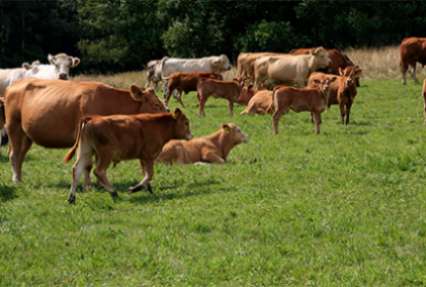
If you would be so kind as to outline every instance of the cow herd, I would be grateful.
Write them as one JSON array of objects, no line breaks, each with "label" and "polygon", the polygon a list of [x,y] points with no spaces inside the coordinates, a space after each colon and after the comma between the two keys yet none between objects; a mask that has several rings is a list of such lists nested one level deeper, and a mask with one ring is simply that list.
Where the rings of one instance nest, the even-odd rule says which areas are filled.
[{"label": "cow herd", "polygon": [[[49,64],[42,64],[38,61],[23,64],[21,68],[0,70],[0,128],[5,127],[9,137],[9,157],[12,167],[14,182],[20,182],[22,177],[22,165],[28,151],[33,143],[48,148],[71,148],[65,157],[65,162],[69,161],[75,153],[77,158],[72,170],[72,183],[68,201],[74,204],[79,177],[84,174],[84,189],[91,188],[90,175],[95,157],[94,173],[100,185],[110,192],[113,197],[117,195],[107,177],[106,168],[123,160],[138,159],[145,175],[142,181],[128,189],[130,193],[144,188],[152,192],[151,184],[155,161],[167,163],[224,163],[233,147],[248,140],[247,135],[234,123],[224,123],[212,134],[192,139],[189,120],[180,109],[168,113],[168,104],[172,94],[184,108],[182,95],[195,90],[197,96],[200,116],[205,116],[207,99],[211,96],[227,100],[230,116],[235,103],[247,106],[241,114],[272,114],[273,133],[278,133],[278,124],[281,116],[291,110],[298,112],[309,112],[316,132],[320,133],[321,113],[333,104],[340,107],[340,119],[343,124],[349,124],[351,108],[360,83],[361,69],[356,65],[340,50],[315,47],[292,50],[287,53],[240,53],[237,60],[237,75],[231,80],[224,80],[223,73],[233,68],[226,55],[189,59],[164,57],[147,63],[147,86],[143,88],[133,85],[128,89],[120,89],[98,82],[69,80],[69,71],[80,63],[80,59],[62,53],[48,56]],[[426,38],[411,38],[403,39],[400,47],[402,79],[405,85],[407,69],[412,66],[413,78],[416,82],[416,63],[426,64]],[[158,99],[156,92],[161,81],[164,100]],[[426,80],[423,89],[426,119]]]}]

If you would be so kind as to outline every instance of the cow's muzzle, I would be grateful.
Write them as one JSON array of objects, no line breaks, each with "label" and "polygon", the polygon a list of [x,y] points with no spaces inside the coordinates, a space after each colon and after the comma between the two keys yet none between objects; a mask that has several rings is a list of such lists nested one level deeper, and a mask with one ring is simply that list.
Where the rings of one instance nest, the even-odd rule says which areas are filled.
[{"label": "cow's muzzle", "polygon": [[62,74],[59,74],[59,79],[64,80],[68,80],[68,75],[64,73],[60,73]]}]

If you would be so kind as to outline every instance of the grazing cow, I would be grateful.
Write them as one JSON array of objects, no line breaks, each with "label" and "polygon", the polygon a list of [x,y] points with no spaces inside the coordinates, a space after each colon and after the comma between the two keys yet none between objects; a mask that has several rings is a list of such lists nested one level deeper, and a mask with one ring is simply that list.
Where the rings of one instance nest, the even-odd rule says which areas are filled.
[{"label": "grazing cow", "polygon": [[267,52],[255,52],[253,53],[241,53],[238,55],[237,62],[237,77],[245,81],[248,81],[248,83],[254,83],[254,64],[255,60],[261,57],[266,56],[271,56],[282,55],[281,53]]},{"label": "grazing cow", "polygon": [[[343,69],[345,70],[340,69],[340,76],[337,75],[337,80],[331,83],[329,89],[328,108],[332,105],[339,105],[340,109],[341,118],[342,124],[349,124],[350,110],[357,92],[355,80],[357,75],[356,73],[361,73],[361,69],[353,69],[350,67]],[[318,82],[328,79],[330,80],[336,77],[335,75],[322,73],[320,72],[314,72],[309,78],[308,83],[308,87],[318,87]]]},{"label": "grazing cow", "polygon": [[273,92],[269,90],[261,90],[257,92],[256,92],[254,96],[252,97],[248,103],[247,107],[241,113],[241,115],[248,114],[263,114],[270,113],[270,115],[273,111],[273,107],[272,96]]},{"label": "grazing cow", "polygon": [[327,108],[329,85],[332,82],[328,79],[324,81],[318,82],[320,88],[297,88],[285,86],[278,86],[273,92],[273,105],[274,109],[273,116],[273,130],[276,135],[278,132],[278,125],[281,115],[287,113],[290,109],[296,112],[309,111],[315,124],[315,130],[318,135],[320,133],[321,113]]},{"label": "grazing cow", "polygon": [[182,58],[172,58],[164,57],[161,61],[161,74],[162,78],[167,77],[176,72],[193,72],[214,73],[219,74],[223,72],[231,69],[231,65],[229,60],[227,56],[223,54],[219,56],[214,56],[199,58],[192,58],[188,59]]},{"label": "grazing cow", "polygon": [[[331,74],[339,75],[339,69],[344,69],[348,67],[354,67],[354,65],[350,58],[339,49],[326,49],[331,62],[329,64],[326,68],[318,70]],[[316,48],[300,48],[298,49],[294,49],[289,52],[290,54],[299,55],[308,54]],[[356,81],[356,85],[359,86],[359,76],[354,80]]]},{"label": "grazing cow", "polygon": [[284,83],[295,83],[302,87],[306,84],[309,74],[314,71],[328,66],[330,61],[327,51],[324,48],[320,47],[311,52],[311,54],[305,55],[292,55],[266,56],[258,58],[255,62],[254,68],[256,88],[264,87],[266,80],[272,80],[273,82]]},{"label": "grazing cow", "polygon": [[147,80],[146,87],[151,87],[155,89],[155,91],[158,87],[158,82],[162,81],[161,74],[161,60],[152,60],[147,63],[146,71],[147,73]]},{"label": "grazing cow", "polygon": [[188,141],[182,140],[171,140],[165,145],[157,159],[158,161],[170,164],[174,163],[187,164],[200,162],[207,163],[217,163],[221,164],[226,162],[228,155],[233,148],[237,145],[248,141],[247,135],[236,125],[232,123],[226,123],[228,124],[223,124],[219,130],[209,135],[195,138]]},{"label": "grazing cow", "polygon": [[407,71],[410,66],[412,67],[412,76],[413,80],[417,83],[418,81],[416,77],[416,65],[418,61],[422,66],[426,65],[426,38],[414,37],[409,37],[403,39],[400,45],[400,66],[402,74],[402,81],[405,86],[406,82],[406,75]]},{"label": "grazing cow", "polygon": [[223,80],[223,78],[220,74],[208,73],[190,72],[192,73],[178,72],[179,73],[174,73],[168,77],[164,78],[167,80],[167,91],[164,96],[165,100],[165,104],[167,107],[171,95],[176,89],[178,92],[178,96],[175,97],[183,107],[184,105],[182,99],[182,91],[186,94],[192,91],[196,91],[198,82],[200,78],[209,78],[214,79]]},{"label": "grazing cow", "polygon": [[101,115],[124,114],[135,114],[145,112],[161,112],[165,111],[164,105],[156,96],[152,89],[142,90],[132,84],[130,90],[119,89],[97,82],[85,82],[53,80],[25,79],[15,83],[6,90],[5,99],[5,109],[6,126],[10,139],[10,158],[13,170],[13,179],[16,183],[21,180],[21,167],[25,156],[34,141],[38,145],[50,148],[63,148],[70,147],[75,143],[79,121],[82,116],[97,114]]},{"label": "grazing cow", "polygon": [[209,96],[226,99],[228,102],[228,106],[231,117],[233,113],[233,103],[238,101],[239,97],[245,97],[244,93],[245,94],[250,92],[248,88],[243,86],[243,83],[234,80],[232,81],[224,81],[212,79],[205,78],[201,78],[198,83],[197,88],[197,95],[199,102],[199,116],[205,116],[205,112],[204,110],[206,102]]},{"label": "grazing cow", "polygon": [[114,197],[118,196],[108,179],[106,172],[111,162],[115,164],[124,160],[139,159],[140,163],[145,175],[141,182],[129,188],[129,192],[136,192],[145,187],[152,194],[151,182],[154,172],[154,162],[165,144],[172,139],[192,139],[188,119],[178,108],[174,113],[143,114],[129,115],[91,116],[85,117],[81,120],[75,144],[66,155],[64,161],[68,163],[78,148],[78,155],[72,171],[73,177],[70,195],[68,199],[69,203],[75,203],[76,190],[81,174],[85,173],[85,187],[90,186],[90,172],[92,165],[92,156],[96,155],[96,168],[94,172],[100,184]]}]

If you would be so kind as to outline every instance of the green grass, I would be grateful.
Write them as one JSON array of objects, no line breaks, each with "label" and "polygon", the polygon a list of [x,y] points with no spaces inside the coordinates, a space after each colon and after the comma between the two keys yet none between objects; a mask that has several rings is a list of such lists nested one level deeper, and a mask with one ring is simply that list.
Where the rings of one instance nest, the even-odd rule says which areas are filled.
[{"label": "green grass", "polygon": [[77,195],[77,205],[71,206],[66,203],[71,177],[71,164],[65,166],[62,161],[65,151],[33,147],[24,165],[23,184],[12,185],[10,167],[4,152],[0,158],[0,286],[28,285],[99,286],[401,286],[426,285],[426,156],[426,128],[423,122],[423,100],[420,95],[421,86],[410,83],[405,87],[398,81],[364,81],[353,106],[352,123],[346,127],[339,123],[338,108],[334,106],[323,114],[322,135],[315,135],[307,113],[291,113],[282,117],[279,136],[272,136],[270,116],[228,116],[226,105],[222,100],[208,100],[205,119],[196,116],[195,97],[192,93],[184,99],[190,108],[184,110],[190,116],[193,135],[204,135],[217,129],[222,122],[235,122],[250,136],[250,142],[233,150],[227,164],[220,166],[172,166],[156,165],[153,184],[155,196],[144,192],[128,195],[125,190],[141,178],[137,161],[124,162],[109,170],[109,177],[120,193],[120,200],[114,203],[108,193],[99,188]]}]

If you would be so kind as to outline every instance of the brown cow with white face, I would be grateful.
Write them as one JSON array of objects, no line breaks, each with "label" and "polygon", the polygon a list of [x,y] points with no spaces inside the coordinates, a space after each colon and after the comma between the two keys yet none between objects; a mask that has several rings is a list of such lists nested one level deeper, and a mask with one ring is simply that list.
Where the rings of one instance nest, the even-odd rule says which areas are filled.
[{"label": "brown cow with white face", "polygon": [[13,170],[13,179],[16,183],[21,180],[21,167],[25,156],[33,142],[39,145],[50,148],[64,148],[71,147],[75,141],[79,122],[81,117],[89,115],[135,114],[143,112],[164,112],[165,108],[163,104],[156,96],[152,89],[142,90],[136,86],[132,85],[129,90],[119,89],[97,82],[85,82],[53,80],[24,79],[14,84],[6,90],[5,99],[6,112],[5,110],[6,126],[10,140],[10,158]]},{"label": "brown cow with white face", "polygon": [[166,144],[157,159],[158,161],[172,164],[173,163],[189,164],[198,162],[209,163],[216,163],[220,164],[225,163],[230,152],[235,146],[248,141],[247,135],[236,125],[232,123],[226,123],[228,124],[223,124],[219,130],[209,135],[195,138],[188,141],[182,140],[171,140]]},{"label": "brown cow with white face", "polygon": [[113,197],[117,195],[107,177],[106,171],[111,163],[115,164],[123,160],[138,159],[145,174],[144,179],[136,185],[129,188],[129,192],[135,192],[145,187],[152,193],[151,182],[154,172],[154,162],[164,145],[171,139],[192,139],[188,118],[178,109],[173,114],[168,113],[125,115],[93,116],[85,117],[81,120],[75,144],[67,154],[64,160],[68,162],[77,150],[77,159],[73,167],[73,180],[70,194],[68,199],[69,203],[74,203],[76,190],[81,174],[85,173],[85,187],[90,186],[90,172],[92,165],[92,157],[96,155],[96,168],[94,173],[102,186],[110,192]]},{"label": "brown cow with white face", "polygon": [[409,67],[412,67],[412,76],[413,80],[417,83],[418,81],[416,77],[416,65],[418,61],[422,66],[426,65],[426,37],[409,37],[403,39],[400,45],[400,66],[402,74],[402,82],[405,86],[406,82],[406,74]]}]

